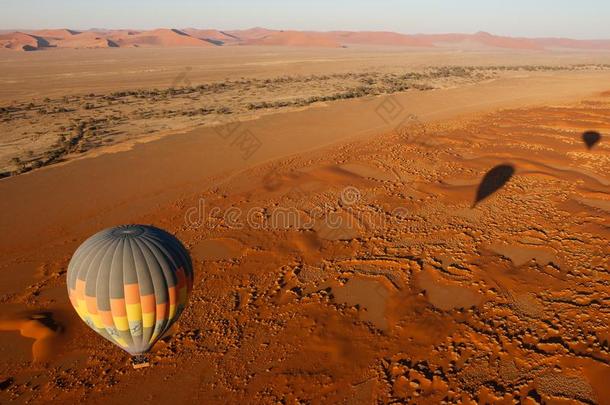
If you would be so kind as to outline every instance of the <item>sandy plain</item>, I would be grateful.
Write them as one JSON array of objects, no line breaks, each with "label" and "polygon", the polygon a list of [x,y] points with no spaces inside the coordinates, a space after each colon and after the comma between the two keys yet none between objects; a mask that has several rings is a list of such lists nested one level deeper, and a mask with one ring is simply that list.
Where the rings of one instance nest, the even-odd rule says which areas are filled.
[{"label": "sandy plain", "polygon": [[[1,55],[2,107],[57,108],[66,96],[74,111],[40,114],[27,110],[11,111],[2,124],[2,151],[32,150],[31,160],[56,146],[43,140],[39,149],[24,147],[33,127],[43,139],[74,116],[96,119],[109,108],[125,115],[124,123],[104,128],[96,136],[114,141],[64,153],[58,161],[0,180],[0,355],[0,397],[3,401],[122,403],[139,399],[164,402],[359,403],[515,403],[609,403],[610,356],[609,337],[610,146],[610,77],[609,54],[417,51],[401,49],[304,49],[255,47],[222,49],[87,50]],[[171,334],[154,346],[149,369],[132,370],[127,356],[90,331],[71,310],[65,289],[65,269],[74,249],[96,230],[123,223],[149,223],[174,232],[191,251],[197,278],[189,307]],[[496,193],[473,207],[477,187],[486,172],[500,164],[512,164],[516,175]],[[365,81],[376,90],[344,99],[329,98],[299,105],[270,103],[351,92]],[[133,120],[132,112],[211,108],[203,117],[158,115]],[[603,139],[589,151],[580,138],[585,131],[598,131]],[[176,89],[167,99],[153,96],[135,90]],[[118,92],[116,103],[101,106],[103,97]],[[247,104],[263,102],[269,104],[252,110]]]}]

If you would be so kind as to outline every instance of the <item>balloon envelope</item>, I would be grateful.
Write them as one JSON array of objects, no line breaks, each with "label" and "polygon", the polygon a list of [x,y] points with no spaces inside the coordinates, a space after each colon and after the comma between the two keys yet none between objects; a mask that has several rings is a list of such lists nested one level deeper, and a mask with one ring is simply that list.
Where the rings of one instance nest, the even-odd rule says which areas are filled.
[{"label": "balloon envelope", "polygon": [[185,307],[193,284],[193,274],[190,256],[180,241],[170,234],[155,227],[140,225],[127,225],[104,230],[92,236],[77,249],[68,266],[67,281],[70,300],[79,315],[93,330],[133,355],[145,353],[171,326],[178,318]]}]

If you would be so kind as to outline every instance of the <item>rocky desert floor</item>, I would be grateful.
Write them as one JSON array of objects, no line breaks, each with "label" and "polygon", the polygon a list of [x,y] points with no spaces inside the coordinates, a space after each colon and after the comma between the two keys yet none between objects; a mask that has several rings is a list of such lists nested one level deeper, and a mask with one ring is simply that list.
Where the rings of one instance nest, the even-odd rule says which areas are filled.
[{"label": "rocky desert floor", "polygon": [[[222,81],[210,74],[207,84],[195,73],[188,83],[157,94],[154,87],[134,81],[135,94],[115,83],[106,90],[86,88],[59,97],[56,86],[45,94],[7,89],[6,106],[18,109],[4,113],[2,150],[25,149],[30,131],[43,132],[41,138],[56,139],[61,120],[84,122],[111,113],[124,115],[124,121],[100,129],[96,136],[113,138],[108,144],[73,150],[54,161],[0,180],[0,402],[67,403],[191,402],[216,403],[610,403],[610,243],[610,84],[610,73],[602,56],[515,55],[513,68],[501,69],[509,56],[472,54],[455,64],[399,67],[410,54],[376,55],[361,52],[361,68],[346,73],[342,64],[320,73],[320,61],[304,73],[272,71]],[[152,349],[150,368],[134,371],[127,355],[87,329],[70,307],[65,286],[66,265],[77,246],[96,230],[122,223],[154,224],[175,233],[192,252],[196,280],[189,306],[173,330]],[[351,91],[365,85],[370,93],[297,105],[289,103]],[[52,142],[33,150],[32,160],[56,147]],[[181,113],[198,108],[215,109],[196,118]],[[599,135],[598,143],[583,143],[583,134]],[[61,106],[66,96],[66,112],[38,113]],[[489,176],[499,167],[509,176]],[[223,105],[231,109],[229,115],[216,110]],[[249,106],[264,102],[290,105]],[[452,72],[449,76],[433,77],[438,72]],[[316,58],[331,58],[324,50]]]}]

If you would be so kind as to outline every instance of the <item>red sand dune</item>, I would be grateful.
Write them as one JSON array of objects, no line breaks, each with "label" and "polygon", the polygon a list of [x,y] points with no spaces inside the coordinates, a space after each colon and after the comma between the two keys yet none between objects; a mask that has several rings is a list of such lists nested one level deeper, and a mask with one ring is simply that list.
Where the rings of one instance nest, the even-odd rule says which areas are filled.
[{"label": "red sand dune", "polygon": [[39,49],[40,44],[42,40],[31,35],[19,32],[12,33],[0,35],[0,49],[6,49],[22,51],[27,51]]},{"label": "red sand dune", "polygon": [[469,43],[472,44],[476,44],[487,47],[501,48],[519,50],[541,50],[544,48],[531,39],[496,36],[485,32],[479,32],[473,35],[469,34],[449,34],[427,35],[421,35],[420,38],[425,38],[436,46],[449,46]]},{"label": "red sand dune", "polygon": [[277,31],[259,27],[243,30],[238,30],[224,31],[227,33],[243,40],[259,39],[265,36],[272,34]]},{"label": "red sand dune", "polygon": [[359,32],[337,31],[329,33],[334,39],[344,45],[354,44],[369,45],[383,45],[406,46],[412,46],[421,47],[434,46],[428,38],[401,34],[390,32]]},{"label": "red sand dune", "polygon": [[53,44],[57,47],[62,48],[76,48],[80,49],[85,48],[100,48],[119,47],[116,43],[102,34],[94,32],[83,32],[71,36],[63,40],[57,41]]},{"label": "red sand dune", "polygon": [[107,38],[120,47],[206,47],[216,46],[211,43],[191,36],[181,31],[174,29],[157,29],[157,30],[137,32],[136,31],[122,32],[117,34],[111,33]]},{"label": "red sand dune", "polygon": [[145,31],[140,30],[128,29],[116,29],[112,30],[106,29],[99,29],[95,28],[97,29],[92,29],[84,32],[94,32],[98,34],[103,36],[108,37],[111,35],[123,35],[121,34],[128,35],[133,35],[138,34]]},{"label": "red sand dune", "polygon": [[0,34],[0,49],[23,50],[36,50],[48,48],[96,48],[119,47],[201,47],[243,45],[336,47],[362,45],[378,46],[437,47],[457,49],[488,48],[535,51],[555,49],[610,50],[610,40],[577,40],[561,38],[518,38],[499,36],[484,32],[473,34],[424,34],[410,35],[391,32],[377,32],[365,31],[361,32],[345,31],[319,32],[287,30],[272,30],[259,27],[245,30],[222,31],[211,29],[158,29],[149,31],[127,30],[92,30],[81,32],[66,29],[46,30],[38,30],[27,33],[19,32]]},{"label": "red sand dune", "polygon": [[327,33],[295,31],[276,31],[257,38],[247,39],[242,43],[245,45],[269,45],[292,46],[325,47],[341,47],[341,43],[336,40],[330,35]]},{"label": "red sand dune", "polygon": [[41,47],[80,49],[85,48],[101,48],[116,47],[117,45],[107,38],[109,32],[98,32],[90,31],[82,32],[65,29],[58,29],[56,30],[42,30],[32,31],[31,34],[37,37],[44,39],[45,45]]},{"label": "red sand dune", "polygon": [[610,50],[610,40],[576,40],[564,38],[539,38],[534,40],[535,42],[548,49],[558,48],[577,49],[600,50]]}]

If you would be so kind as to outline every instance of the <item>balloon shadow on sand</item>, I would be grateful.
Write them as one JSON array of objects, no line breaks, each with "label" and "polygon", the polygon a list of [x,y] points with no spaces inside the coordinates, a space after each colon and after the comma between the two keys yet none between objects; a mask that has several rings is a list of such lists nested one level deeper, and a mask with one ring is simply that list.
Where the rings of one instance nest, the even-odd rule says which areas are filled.
[{"label": "balloon shadow on sand", "polygon": [[481,202],[505,186],[508,181],[512,178],[515,172],[514,166],[507,164],[503,164],[495,167],[486,173],[479,185],[474,203],[473,204],[472,208],[474,208]]},{"label": "balloon shadow on sand", "polygon": [[602,137],[600,133],[595,131],[588,131],[584,133],[583,132],[582,139],[589,151],[590,150],[596,145],[596,144],[600,142]]}]

